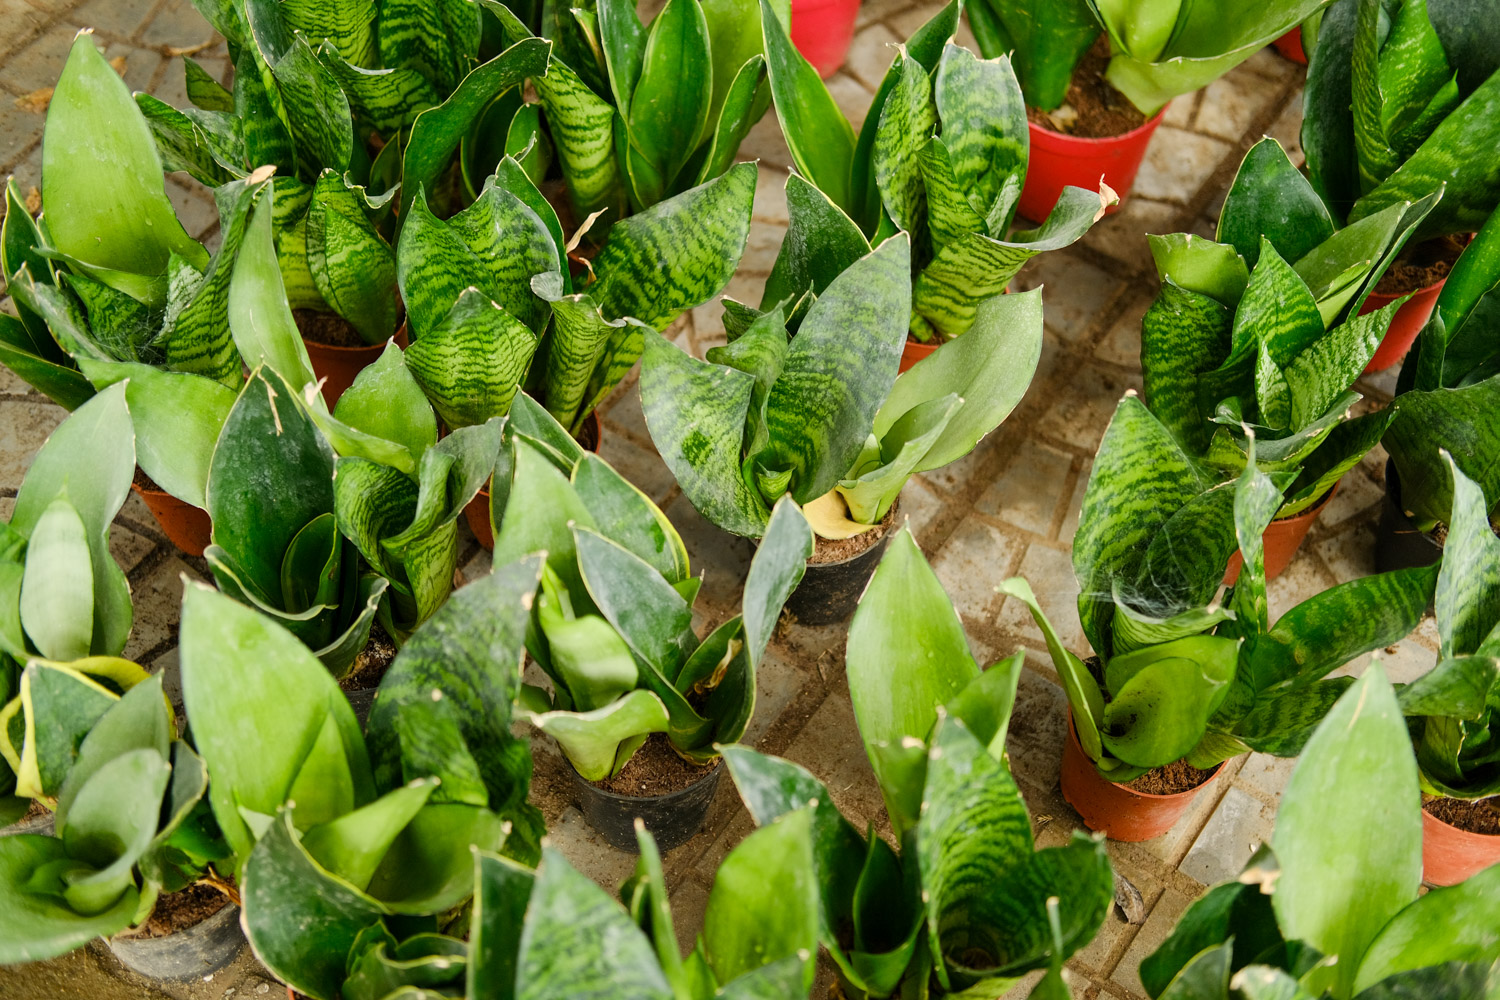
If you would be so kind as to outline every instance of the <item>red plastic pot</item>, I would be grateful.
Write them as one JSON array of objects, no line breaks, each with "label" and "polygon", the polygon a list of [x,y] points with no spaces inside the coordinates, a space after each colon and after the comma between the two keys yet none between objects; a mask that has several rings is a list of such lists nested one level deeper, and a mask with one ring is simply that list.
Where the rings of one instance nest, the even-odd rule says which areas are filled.
[{"label": "red plastic pot", "polygon": [[[1294,516],[1272,520],[1263,535],[1263,557],[1266,580],[1275,579],[1289,566],[1306,537],[1312,524],[1338,491],[1337,484],[1315,505]],[[1237,579],[1243,564],[1242,556],[1236,550],[1228,564],[1224,580],[1225,585],[1233,585]]]},{"label": "red plastic pot", "polygon": [[[482,547],[487,550],[493,550],[494,538],[490,520],[490,505],[491,493],[486,484],[464,508],[464,515],[471,530]],[[585,420],[577,439],[581,447],[590,452],[598,453],[602,429],[596,412],[591,412]]]},{"label": "red plastic pot", "polygon": [[1306,66],[1308,62],[1302,43],[1302,33],[1300,24],[1276,39],[1272,44],[1280,54],[1291,61]]},{"label": "red plastic pot", "polygon": [[920,361],[928,357],[942,345],[942,341],[936,340],[925,343],[908,337],[904,345],[899,367],[898,374],[904,373]]},{"label": "red plastic pot", "polygon": [[163,491],[144,489],[133,483],[131,489],[141,498],[168,539],[185,554],[192,556],[202,556],[211,539],[211,521],[207,511],[187,503]]},{"label": "red plastic pot", "polygon": [[791,0],[791,39],[798,50],[825,79],[833,75],[843,63],[853,37],[860,0]]},{"label": "red plastic pot", "polygon": [[[1446,278],[1413,293],[1411,298],[1397,310],[1378,349],[1365,370],[1366,374],[1382,371],[1400,362],[1406,355],[1430,317]],[[1370,292],[1358,314],[1365,315],[1389,304],[1402,296]]]},{"label": "red plastic pot", "polygon": [[1104,778],[1079,744],[1069,708],[1066,740],[1061,770],[1061,785],[1064,798],[1080,815],[1089,829],[1102,833],[1112,840],[1134,843],[1152,839],[1167,832],[1183,814],[1196,796],[1213,782],[1222,768],[1222,763],[1215,768],[1209,779],[1188,791],[1167,795],[1158,795],[1140,792]]},{"label": "red plastic pot", "polygon": [[[335,406],[339,398],[352,384],[357,376],[364,368],[378,360],[385,347],[385,343],[355,347],[342,347],[322,344],[303,338],[315,378],[323,380],[322,394],[330,410]],[[408,337],[404,323],[395,334],[396,344],[404,350],[408,345]]]},{"label": "red plastic pot", "polygon": [[1489,835],[1470,832],[1451,825],[1431,815],[1424,809],[1422,814],[1423,834],[1423,876],[1425,881],[1438,886],[1448,886],[1458,884],[1482,870],[1500,862],[1500,835]]},{"label": "red plastic pot", "polygon": [[[1066,185],[1098,190],[1101,179],[1123,199],[1128,195],[1153,135],[1165,114],[1164,109],[1137,128],[1121,135],[1101,138],[1080,138],[1052,131],[1029,121],[1030,149],[1027,177],[1018,204],[1019,215],[1040,224],[1050,213]],[[1105,210],[1111,213],[1118,209],[1118,204]]]}]

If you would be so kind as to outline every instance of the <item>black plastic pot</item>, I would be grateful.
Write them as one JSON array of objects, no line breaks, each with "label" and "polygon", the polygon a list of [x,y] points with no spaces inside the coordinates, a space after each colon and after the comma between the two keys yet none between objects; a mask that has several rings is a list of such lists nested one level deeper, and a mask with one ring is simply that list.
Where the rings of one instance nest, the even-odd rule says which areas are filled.
[{"label": "black plastic pot", "polygon": [[196,925],[159,938],[120,936],[109,938],[109,947],[122,964],[141,975],[158,980],[185,981],[209,975],[229,965],[239,954],[245,943],[239,920],[239,907],[229,904]]},{"label": "black plastic pot", "polygon": [[817,626],[843,623],[851,617],[886,548],[889,537],[896,524],[900,498],[876,531],[880,532],[880,539],[861,553],[839,562],[809,563],[802,579],[783,605],[800,624]]},{"label": "black plastic pot", "polygon": [[378,689],[373,687],[344,692],[346,697],[354,711],[362,730],[368,723]]},{"label": "black plastic pot", "polygon": [[1406,515],[1402,506],[1400,480],[1393,462],[1388,459],[1386,466],[1386,489],[1376,534],[1375,564],[1378,572],[1429,566],[1441,560],[1443,549],[1432,536],[1424,532]]},{"label": "black plastic pot", "polygon": [[684,789],[657,796],[625,796],[601,789],[584,779],[570,766],[577,803],[587,823],[617,849],[633,853],[638,851],[634,823],[638,817],[655,839],[659,850],[666,851],[681,845],[694,836],[702,826],[714,798],[720,775],[724,768],[721,764]]}]

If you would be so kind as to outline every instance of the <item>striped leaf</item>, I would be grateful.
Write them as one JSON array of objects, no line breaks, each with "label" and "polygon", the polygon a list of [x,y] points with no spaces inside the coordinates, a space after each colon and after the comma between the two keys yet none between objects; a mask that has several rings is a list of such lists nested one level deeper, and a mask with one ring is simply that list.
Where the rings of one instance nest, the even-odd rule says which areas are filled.
[{"label": "striped leaf", "polygon": [[796,174],[789,174],[785,185],[789,222],[788,231],[765,285],[760,305],[766,311],[811,289],[813,295],[821,295],[832,281],[870,251],[870,244],[853,221],[818,188]]},{"label": "striped leaf", "polygon": [[1170,617],[1210,603],[1223,577],[1225,568],[1238,546],[1235,529],[1236,488],[1234,483],[1223,483],[1190,499],[1169,516],[1148,543],[1135,574],[1134,587],[1126,586],[1123,593],[1135,608],[1158,617]]},{"label": "striped leaf", "polygon": [[[42,166],[43,203],[51,207],[47,223],[48,243],[57,250],[90,266],[101,279],[126,292],[139,285],[115,274],[164,277],[171,254],[178,254],[201,270],[208,265],[208,253],[184,231],[166,195],[160,160],[148,126],[122,80],[97,49],[91,34],[80,34],[74,41],[50,102],[45,127]],[[164,283],[152,282],[150,287],[164,291]]]},{"label": "striped leaf", "polygon": [[234,111],[233,97],[201,64],[189,57],[183,57],[185,85],[185,91],[189,100],[199,109],[224,112]]},{"label": "striped leaf", "polygon": [[[404,154],[402,173],[403,220],[420,192],[435,192],[462,140],[491,101],[500,94],[520,85],[527,77],[539,77],[547,69],[547,42],[526,38],[468,72],[468,56],[458,57],[466,75],[444,86],[441,75],[435,77],[440,92],[451,92],[444,102],[417,115]],[[464,9],[471,10],[477,34],[479,12],[465,0],[443,0],[435,4],[412,0],[384,0],[386,8],[396,3],[403,13],[427,10],[430,16],[459,19],[468,17]],[[386,46],[386,22],[382,19],[382,48]],[[399,32],[410,29],[415,25],[397,25],[392,30]],[[387,55],[387,66],[398,63]],[[430,73],[437,67],[419,67]]]},{"label": "striped leaf", "polygon": [[1400,475],[1403,508],[1423,523],[1449,522],[1455,496],[1447,463],[1438,450],[1445,449],[1465,475],[1477,484],[1486,498],[1495,497],[1489,508],[1500,502],[1500,470],[1488,458],[1500,452],[1500,376],[1494,376],[1461,388],[1402,393],[1393,405],[1396,414],[1383,440]]},{"label": "striped leaf", "polygon": [[315,185],[307,217],[307,247],[309,268],[323,300],[354,326],[366,343],[377,344],[393,336],[397,319],[395,258],[391,248],[375,229],[365,211],[363,195],[334,170],[325,169]]},{"label": "striped leaf", "polygon": [[790,346],[781,373],[767,398],[766,418],[770,439],[765,449],[750,458],[757,469],[792,471],[789,493],[801,504],[827,493],[850,468],[869,435],[877,411],[890,393],[905,333],[910,249],[906,239],[892,238],[852,266],[832,282],[811,309]]},{"label": "striped leaf", "polygon": [[1231,368],[1238,360],[1254,357],[1257,345],[1264,344],[1269,358],[1278,368],[1284,368],[1300,353],[1322,337],[1325,329],[1317,304],[1303,279],[1280,256],[1268,240],[1262,237],[1260,260],[1252,274],[1236,310],[1233,324],[1231,357],[1224,365]]},{"label": "striped leaf", "polygon": [[135,94],[136,103],[152,132],[165,170],[186,172],[201,183],[216,187],[230,178],[230,174],[216,160],[208,141],[186,114],[147,94]]},{"label": "striped leaf", "polygon": [[600,361],[613,338],[631,335],[626,329],[629,320],[606,321],[592,297],[585,293],[562,296],[560,274],[553,272],[533,279],[533,288],[540,297],[552,303],[552,324],[547,341],[543,397],[552,416],[575,433],[592,407],[582,408]]},{"label": "striped leaf", "polygon": [[1308,182],[1294,167],[1279,142],[1267,136],[1251,148],[1240,165],[1221,212],[1215,238],[1220,243],[1232,246],[1244,259],[1246,265],[1253,269],[1258,261],[1262,236],[1266,237],[1284,260],[1297,261],[1334,234],[1334,224],[1327,208]]},{"label": "striped leaf", "polygon": [[354,147],[353,122],[348,100],[336,79],[318,59],[307,39],[293,31],[275,0],[245,0],[245,14],[254,42],[274,81],[284,120],[289,124],[300,158],[319,167],[348,169]]},{"label": "striped leaf", "polygon": [[376,0],[283,0],[280,6],[282,15],[293,30],[300,32],[314,42],[331,41],[342,58],[361,65],[374,65],[379,55],[376,42],[375,25],[378,5]]},{"label": "striped leaf", "polygon": [[979,233],[969,233],[942,247],[916,280],[912,294],[912,332],[950,339],[972,327],[980,302],[1002,292],[1027,260],[1039,253],[1065,247],[1080,239],[1111,203],[1101,194],[1077,188],[1067,188],[1042,227],[1017,234],[1014,241],[996,240]]},{"label": "striped leaf", "polygon": [[925,67],[910,56],[898,51],[891,70],[899,74],[897,82],[880,111],[880,123],[876,133],[873,156],[876,183],[886,212],[898,227],[911,233],[919,246],[925,229],[927,195],[922,173],[921,150],[932,137],[937,125],[937,106],[932,97],[932,85]]},{"label": "striped leaf", "polygon": [[1249,277],[1248,268],[1234,247],[1190,234],[1148,235],[1147,239],[1161,280],[1165,284],[1168,279],[1183,289],[1210,297],[1225,305],[1237,304],[1242,296]]},{"label": "striped leaf", "polygon": [[855,144],[853,129],[812,66],[793,45],[779,16],[769,0],[761,0],[761,21],[769,80],[777,115],[798,171],[847,213],[853,215],[859,210],[853,199],[852,172]]},{"label": "striped leaf", "polygon": [[378,43],[381,64],[388,67],[404,67],[418,71],[428,78],[440,93],[450,93],[461,86],[460,82],[473,67],[480,47],[481,12],[464,0],[436,0],[430,3],[419,0],[380,0]]},{"label": "striped leaf", "polygon": [[918,151],[927,200],[927,220],[934,246],[939,249],[970,234],[985,233],[987,221],[971,207],[954,174],[946,145],[941,136],[935,136]]},{"label": "striped leaf", "polygon": [[464,291],[442,322],[422,335],[405,353],[406,364],[441,418],[451,427],[475,425],[506,413],[537,347],[536,337],[526,327],[476,288]]},{"label": "striped leaf", "polygon": [[[1255,439],[1249,436],[1247,460],[1237,482],[1234,509],[1234,528],[1242,563],[1230,601],[1236,621],[1218,632],[1223,635],[1244,637],[1251,644],[1270,627],[1264,567],[1264,534],[1282,502],[1282,491],[1260,467],[1255,457]],[[1236,672],[1236,687],[1246,686],[1246,670]]]},{"label": "striped leaf", "polygon": [[1073,552],[1074,571],[1080,585],[1079,616],[1094,651],[1105,657],[1112,648],[1109,638],[1113,579],[1133,580],[1147,547],[1175,512],[1208,487],[1193,462],[1167,430],[1132,394],[1121,400],[1101,442],[1084,497]]},{"label": "striped leaf", "polygon": [[392,135],[404,128],[409,128],[422,112],[441,103],[441,98],[428,79],[415,69],[406,68],[368,69],[347,61],[339,54],[334,39],[322,42],[317,51],[321,63],[334,77],[346,96],[356,119],[383,134]]},{"label": "striped leaf", "polygon": [[986,220],[988,236],[1005,232],[1025,175],[1028,156],[1028,134],[1025,122],[1025,107],[1015,75],[1006,55],[983,61],[964,48],[950,43],[946,46],[934,78],[933,95],[942,124],[942,136],[954,177],[974,212]]},{"label": "striped leaf", "polygon": [[1145,392],[1151,411],[1187,450],[1196,455],[1207,449],[1213,429],[1209,421],[1213,403],[1203,399],[1199,390],[1199,376],[1216,370],[1229,355],[1232,313],[1212,297],[1179,286],[1170,276],[1164,276],[1160,293],[1142,320],[1141,355]]},{"label": "striped leaf", "polygon": [[1362,372],[1380,345],[1395,313],[1406,300],[1398,300],[1374,312],[1355,317],[1335,328],[1295,355],[1285,367],[1284,375],[1290,394],[1290,423],[1293,428],[1305,427],[1324,414]]},{"label": "striped leaf", "polygon": [[1437,582],[1436,607],[1442,657],[1454,657],[1476,652],[1500,619],[1500,541],[1490,529],[1487,498],[1478,486],[1461,471],[1451,457],[1445,454],[1444,459],[1449,468],[1453,483],[1453,503],[1443,561]]}]

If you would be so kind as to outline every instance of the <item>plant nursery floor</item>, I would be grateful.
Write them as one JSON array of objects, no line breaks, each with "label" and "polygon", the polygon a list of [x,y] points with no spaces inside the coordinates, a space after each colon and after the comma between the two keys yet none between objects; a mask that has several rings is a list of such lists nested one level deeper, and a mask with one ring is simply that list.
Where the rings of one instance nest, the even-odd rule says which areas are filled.
[{"label": "plant nursery floor", "polygon": [[[1016,284],[1045,287],[1046,341],[1037,378],[1015,415],[966,459],[909,484],[902,509],[960,611],[980,662],[992,662],[1022,645],[1030,651],[1008,747],[1041,846],[1063,843],[1080,821],[1058,791],[1066,702],[1028,613],[993,590],[1002,579],[1023,573],[1069,644],[1082,653],[1069,551],[1092,455],[1119,396],[1139,386],[1139,321],[1155,291],[1155,274],[1143,233],[1192,230],[1208,235],[1240,156],[1263,134],[1274,135],[1297,157],[1303,72],[1268,48],[1201,93],[1174,102],[1156,135],[1129,201],[1078,244],[1025,269]],[[1129,884],[1095,941],[1070,963],[1074,995],[1084,1000],[1140,998],[1137,963],[1157,946],[1183,908],[1209,885],[1233,876],[1270,831],[1291,763],[1256,755],[1231,762],[1171,833],[1145,844],[1109,844],[1116,870]],[[181,55],[186,49],[213,74],[227,73],[225,50],[186,0],[0,0],[0,174],[15,172],[23,193],[39,183],[44,102],[77,27],[92,26],[131,86],[185,106]],[[782,623],[760,672],[757,713],[746,738],[762,750],[800,762],[824,780],[856,826],[885,821],[880,796],[858,739],[843,667],[844,627],[809,628]],[[705,580],[699,605],[713,625],[733,613],[752,550],[698,517],[652,449],[632,377],[604,408],[602,455],[655,499],[679,527]],[[282,993],[248,953],[207,980],[162,987],[133,976],[98,942],[64,959],[0,970],[0,999],[35,1000],[178,997],[253,1000]],[[132,496],[117,519],[112,545],[133,586],[137,624],[125,654],[174,680],[181,577],[209,578],[203,561],[184,557],[162,537],[144,506]],[[1269,588],[1273,615],[1337,582],[1373,572],[1373,535],[1385,458],[1379,448],[1344,481],[1291,568]],[[665,857],[674,911],[685,946],[696,933],[718,860],[751,829],[730,782],[722,782],[705,831]],[[941,6],[902,0],[865,0],[848,65],[829,83],[840,104],[858,122],[898,43]],[[534,797],[546,815],[552,841],[580,869],[612,891],[633,867],[634,858],[605,846],[569,803],[563,759],[545,739],[536,740]],[[749,248],[728,295],[753,296],[770,269],[787,221],[783,188],[789,158],[772,114],[757,127],[741,152],[760,161],[761,175]],[[0,513],[7,515],[28,462],[64,413],[0,368]],[[1393,680],[1408,680],[1433,661],[1437,636],[1430,620],[1385,658]],[[685,315],[672,332],[698,355],[724,340],[716,301]],[[218,220],[209,195],[173,180],[167,185],[190,232],[212,238]],[[462,524],[462,570],[469,579],[487,572],[489,561]],[[1394,369],[1358,385],[1368,398],[1385,401],[1394,385]]]}]

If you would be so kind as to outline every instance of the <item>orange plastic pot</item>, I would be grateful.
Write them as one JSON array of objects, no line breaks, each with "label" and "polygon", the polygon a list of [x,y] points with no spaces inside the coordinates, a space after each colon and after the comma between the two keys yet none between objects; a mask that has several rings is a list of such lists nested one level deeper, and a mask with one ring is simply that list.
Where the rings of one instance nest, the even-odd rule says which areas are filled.
[{"label": "orange plastic pot", "polygon": [[1064,798],[1080,814],[1088,828],[1121,842],[1139,842],[1152,839],[1165,833],[1175,824],[1197,795],[1211,783],[1222,769],[1222,763],[1215,768],[1210,778],[1194,788],[1170,795],[1158,795],[1140,792],[1102,777],[1093,761],[1081,749],[1069,708],[1066,740],[1061,770],[1061,785]]},{"label": "orange plastic pot", "polygon": [[1302,33],[1300,24],[1276,39],[1272,44],[1280,54],[1289,60],[1301,65],[1307,65],[1308,61],[1302,43]]},{"label": "orange plastic pot", "polygon": [[[333,409],[342,394],[350,387],[357,376],[364,368],[378,360],[385,347],[385,343],[355,347],[341,347],[322,344],[303,338],[315,378],[323,380],[322,393],[328,408]],[[408,338],[404,323],[395,334],[396,344],[404,350],[408,345]]]},{"label": "orange plastic pot", "polygon": [[[1337,484],[1315,505],[1294,516],[1272,520],[1263,535],[1263,556],[1266,580],[1275,579],[1289,566],[1306,537],[1313,523],[1338,491]],[[1243,564],[1241,555],[1237,550],[1229,560],[1224,579],[1225,585],[1233,585],[1237,579]]]},{"label": "orange plastic pot", "polygon": [[[471,530],[482,547],[487,550],[493,550],[494,540],[490,517],[490,491],[487,486],[480,490],[464,509],[464,515]],[[596,412],[591,412],[580,429],[577,440],[586,451],[597,453],[601,436],[601,426]]]},{"label": "orange plastic pot", "polygon": [[843,63],[853,38],[855,24],[861,0],[791,0],[791,39],[798,50],[824,79],[833,75]]},{"label": "orange plastic pot", "polygon": [[[1446,278],[1415,293],[1396,312],[1375,354],[1364,371],[1368,374],[1385,370],[1400,362],[1408,352],[1430,317]],[[1402,296],[1370,292],[1360,310],[1360,315],[1370,313],[1391,303]]]},{"label": "orange plastic pot", "polygon": [[936,340],[926,343],[908,337],[904,345],[899,367],[898,373],[904,373],[920,361],[928,357],[942,345],[941,341]]},{"label": "orange plastic pot", "polygon": [[[1030,150],[1026,180],[1018,204],[1018,212],[1024,218],[1040,223],[1047,218],[1066,185],[1097,190],[1102,179],[1123,200],[1130,191],[1153,134],[1165,114],[1164,109],[1135,130],[1116,136],[1097,138],[1081,138],[1058,133],[1029,122]],[[1119,208],[1115,205],[1106,210],[1112,213]]]},{"label": "orange plastic pot", "polygon": [[1422,814],[1423,834],[1423,876],[1425,881],[1438,886],[1448,886],[1458,884],[1482,870],[1500,862],[1500,835],[1479,834],[1461,829],[1436,818],[1424,810]]},{"label": "orange plastic pot", "polygon": [[190,556],[202,556],[211,539],[211,521],[207,512],[200,508],[185,502],[163,491],[143,489],[132,482],[132,490],[141,498],[167,538],[180,550]]}]

